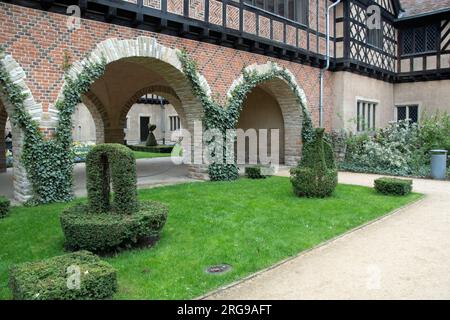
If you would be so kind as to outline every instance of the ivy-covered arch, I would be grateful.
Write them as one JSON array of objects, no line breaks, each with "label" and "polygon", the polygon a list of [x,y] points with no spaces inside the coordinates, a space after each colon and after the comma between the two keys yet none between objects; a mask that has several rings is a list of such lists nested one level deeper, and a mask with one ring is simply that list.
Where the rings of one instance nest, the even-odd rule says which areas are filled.
[{"label": "ivy-covered arch", "polygon": [[[225,104],[221,105],[216,101],[202,88],[201,81],[197,76],[197,66],[195,61],[190,58],[186,51],[178,53],[182,62],[184,72],[190,81],[195,95],[201,100],[204,110],[203,122],[206,129],[220,130],[225,138],[228,129],[234,129],[238,122],[246,96],[258,85],[279,79],[285,82],[292,92],[295,98],[297,107],[301,115],[301,119],[297,119],[301,124],[301,129],[298,133],[304,143],[311,141],[314,135],[313,126],[310,114],[307,108],[306,96],[303,91],[298,85],[292,73],[285,68],[281,68],[277,64],[270,62],[263,65],[252,65],[243,69],[241,76],[234,81],[228,92]],[[210,164],[208,169],[209,175],[212,180],[231,180],[238,178],[238,169],[236,163],[232,164],[226,162],[226,156],[231,152],[224,147],[224,158],[222,163],[214,162]],[[293,155],[292,161],[301,155]],[[226,147],[226,142],[222,144]],[[300,152],[299,148],[295,149]]]},{"label": "ivy-covered arch", "polygon": [[[13,167],[14,199],[19,202],[25,202],[32,198],[33,192],[32,185],[28,179],[27,168],[23,161],[22,157],[27,144],[31,140],[26,138],[33,136],[39,131],[38,123],[41,119],[42,113],[42,106],[35,101],[31,91],[26,83],[26,75],[23,69],[12,56],[5,54],[0,48],[0,107],[3,112],[4,118],[9,117],[12,126],[13,146]],[[4,130],[4,123],[0,129]]]},{"label": "ivy-covered arch", "polygon": [[[251,74],[261,81],[253,82],[253,86],[246,90],[246,96],[253,90],[258,87],[269,93],[275,98],[282,112],[284,128],[285,142],[284,150],[285,162],[288,165],[296,165],[300,159],[301,149],[301,135],[303,124],[303,118],[306,117],[306,122],[310,121],[310,116],[307,107],[307,101],[306,96],[303,90],[296,81],[295,77],[288,69],[282,68],[272,62],[268,62],[265,64],[254,64],[245,68],[240,76],[233,83],[228,91],[227,96],[229,100],[232,99],[233,91],[238,90],[247,86],[246,82],[251,78]],[[239,116],[244,104],[239,107]]]}]

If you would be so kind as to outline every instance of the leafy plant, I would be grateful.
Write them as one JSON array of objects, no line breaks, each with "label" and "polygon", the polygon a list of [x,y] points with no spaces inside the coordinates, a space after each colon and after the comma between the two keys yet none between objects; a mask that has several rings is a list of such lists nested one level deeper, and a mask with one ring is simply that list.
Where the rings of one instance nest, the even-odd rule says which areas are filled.
[{"label": "leafy plant", "polygon": [[[25,109],[24,102],[28,96],[21,87],[13,82],[2,64],[0,62],[0,88],[8,101],[13,106],[14,112],[11,118],[12,122],[24,132],[22,160],[27,172],[27,176],[33,187],[33,198],[28,203],[32,204],[67,201],[73,199],[72,188],[72,174],[74,161],[71,150],[72,144],[72,115],[76,106],[81,100],[81,95],[89,90],[90,85],[104,73],[106,61],[102,59],[101,63],[88,62],[81,73],[76,78],[72,78],[66,73],[65,82],[61,96],[55,105],[59,112],[59,120],[56,130],[55,137],[44,137],[37,122],[33,120],[29,112]],[[0,59],[4,54],[0,52]]]},{"label": "leafy plant", "polygon": [[[89,252],[85,251],[81,251],[34,262],[29,262],[13,266],[10,271],[9,285],[12,291],[13,298],[17,300],[87,300],[110,299],[117,290],[117,279],[116,270],[106,262]],[[79,287],[70,288],[68,285],[68,271],[74,274],[78,273],[80,277]],[[78,285],[75,281],[74,286]]]},{"label": "leafy plant", "polygon": [[291,169],[291,182],[293,186],[294,192],[297,196],[304,197],[326,197],[332,194],[337,185],[337,171],[334,160],[334,155],[331,147],[328,143],[324,141],[324,128],[317,128],[315,134],[315,139],[304,145],[302,158],[297,167]]},{"label": "leafy plant", "polygon": [[383,178],[376,179],[374,182],[375,189],[379,192],[388,195],[399,195],[403,196],[409,194],[412,190],[412,185],[413,181],[409,179],[401,179],[385,177],[381,177]]},{"label": "leafy plant", "polygon": [[10,200],[7,198],[3,196],[0,196],[0,219],[5,217],[9,214],[10,206]]},{"label": "leafy plant", "polygon": [[[285,80],[290,87],[297,98],[297,102],[303,116],[303,119],[301,136],[304,143],[312,140],[314,135],[312,121],[309,113],[306,107],[301,103],[300,93],[295,85],[293,80],[288,72],[284,69],[280,69],[273,65],[271,69],[266,73],[260,74],[255,71],[249,71],[245,69],[242,72],[243,78],[243,82],[238,85],[230,92],[230,96],[225,105],[221,105],[207,93],[201,84],[197,71],[197,66],[194,60],[191,59],[186,51],[179,52],[179,58],[182,64],[183,71],[191,84],[193,94],[199,98],[204,110],[203,124],[206,130],[217,129],[222,133],[224,141],[207,141],[211,150],[218,150],[212,146],[215,142],[223,146],[223,158],[218,161],[213,161],[209,165],[208,171],[211,180],[233,180],[238,178],[238,169],[235,159],[233,164],[227,163],[227,155],[230,151],[226,149],[226,138],[228,129],[235,129],[246,97],[256,86],[277,77]],[[211,158],[216,159],[216,155],[211,153]]]}]

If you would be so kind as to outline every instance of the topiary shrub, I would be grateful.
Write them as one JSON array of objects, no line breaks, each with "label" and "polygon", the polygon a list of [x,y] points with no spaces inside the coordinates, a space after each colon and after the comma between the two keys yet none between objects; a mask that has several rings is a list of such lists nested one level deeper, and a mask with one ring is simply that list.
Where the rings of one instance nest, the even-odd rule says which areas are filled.
[{"label": "topiary shrub", "polygon": [[91,213],[88,206],[83,204],[72,207],[65,210],[61,217],[61,223],[65,238],[65,247],[69,250],[88,250],[99,253],[108,253],[112,251],[129,248],[141,245],[150,245],[158,240],[161,231],[167,219],[168,211],[167,207],[161,203],[149,201],[144,201],[139,203],[139,210],[135,213],[131,215],[115,214]]},{"label": "topiary shrub", "polygon": [[[116,144],[102,144],[94,147],[88,154],[86,161],[87,182],[88,202],[90,211],[96,213],[101,213],[108,212],[112,210],[119,213],[130,214],[137,210],[137,181],[135,159],[133,152],[124,145]],[[114,197],[111,204],[110,187],[112,181]]]},{"label": "topiary shrub", "polygon": [[10,200],[3,196],[0,196],[0,219],[7,216],[9,214],[10,206]]},{"label": "topiary shrub", "polygon": [[153,146],[157,146],[157,141],[155,136],[153,132],[155,129],[156,131],[156,125],[152,124],[149,124],[148,130],[149,130],[147,139],[145,145],[148,147]]},{"label": "topiary shrub", "polygon": [[374,186],[377,191],[384,194],[389,195],[401,195],[401,196],[409,194],[412,190],[412,185],[413,181],[410,179],[401,179],[385,177],[374,180]]},{"label": "topiary shrub", "polygon": [[294,193],[298,196],[303,197],[326,197],[331,195],[336,187],[337,183],[337,170],[335,164],[333,151],[330,145],[324,141],[324,129],[320,128],[315,130],[315,136],[311,141],[304,144],[302,158],[298,166],[290,170],[291,176],[291,182],[293,186]]},{"label": "topiary shrub", "polygon": [[[65,237],[65,245],[67,249],[72,250],[83,249],[99,253],[105,253],[142,244],[153,244],[157,239],[167,219],[168,209],[164,204],[150,201],[138,202],[137,197],[137,187],[136,166],[133,152],[125,146],[118,144],[103,144],[95,147],[88,153],[86,164],[87,178],[88,204],[78,205],[65,210],[60,217],[60,221]],[[114,193],[112,198],[110,188],[111,182]]]},{"label": "topiary shrub", "polygon": [[9,283],[14,299],[19,300],[85,300],[92,299],[94,300],[111,298],[117,290],[117,285],[116,270],[107,263],[91,253],[86,251],[80,251],[36,262],[30,262],[13,266],[10,270]]}]

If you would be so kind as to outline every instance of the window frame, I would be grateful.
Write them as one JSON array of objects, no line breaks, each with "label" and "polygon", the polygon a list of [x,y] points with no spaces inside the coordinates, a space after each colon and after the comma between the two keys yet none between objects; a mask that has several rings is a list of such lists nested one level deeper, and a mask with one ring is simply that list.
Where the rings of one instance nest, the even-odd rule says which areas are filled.
[{"label": "window frame", "polygon": [[[274,11],[269,11],[269,0],[263,0],[263,8],[256,4],[256,0],[245,0],[244,4],[266,12],[270,14],[274,15],[280,18],[284,19],[298,23],[302,25],[309,26],[309,13],[310,5],[309,0],[294,0],[294,19],[289,18],[289,9],[288,0],[273,0],[274,4]],[[306,15],[302,16],[299,15],[299,3],[302,2],[306,5]],[[283,14],[280,14],[279,5],[283,3]],[[300,21],[302,17],[306,21]]]},{"label": "window frame", "polygon": [[[439,38],[439,27],[438,22],[433,22],[428,24],[409,28],[401,29],[400,32],[401,37],[400,42],[400,48],[402,57],[421,55],[439,52],[439,47],[440,43]],[[434,40],[435,48],[431,50],[428,49],[428,33],[426,29],[430,27],[437,28],[438,37],[435,37]],[[417,51],[416,40],[416,35],[418,31],[424,32],[424,51]],[[405,53],[405,32],[410,31],[412,32],[412,52]]]},{"label": "window frame", "polygon": [[421,103],[415,102],[408,102],[406,103],[396,103],[394,106],[394,111],[395,117],[394,121],[398,123],[400,121],[398,118],[398,108],[402,107],[406,107],[406,115],[405,120],[411,120],[411,118],[409,116],[410,111],[410,107],[417,107],[417,122],[410,122],[420,124],[420,117]]},{"label": "window frame", "polygon": [[[377,126],[376,127],[378,117],[376,115],[379,108],[380,101],[374,99],[370,99],[362,97],[356,97],[356,132],[359,133],[367,132],[371,132],[376,130]],[[362,120],[361,118],[360,114],[362,116]],[[367,127],[367,123],[369,124]]]}]

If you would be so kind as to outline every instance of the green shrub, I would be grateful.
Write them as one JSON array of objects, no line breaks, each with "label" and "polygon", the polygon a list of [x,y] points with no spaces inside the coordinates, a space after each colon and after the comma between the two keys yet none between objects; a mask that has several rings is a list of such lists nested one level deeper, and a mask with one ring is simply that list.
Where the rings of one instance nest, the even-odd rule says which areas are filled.
[{"label": "green shrub", "polygon": [[8,215],[9,214],[10,206],[10,200],[3,196],[0,196],[0,218],[2,218]]},{"label": "green shrub", "polygon": [[[88,153],[86,161],[87,182],[87,186],[89,209],[90,213],[104,213],[112,210],[119,214],[131,214],[137,210],[137,188],[136,163],[134,155],[132,151],[124,145],[116,144],[101,144],[96,146]],[[111,179],[114,193],[113,203],[111,205],[110,188]]]},{"label": "green shrub", "polygon": [[412,185],[413,181],[409,179],[398,179],[394,178],[382,177],[374,181],[374,185],[376,190],[381,193],[389,195],[405,195],[409,194],[412,190]]},{"label": "green shrub", "polygon": [[298,166],[291,169],[291,182],[293,186],[294,193],[298,196],[311,197],[326,197],[332,194],[337,184],[337,170],[335,164],[333,151],[330,145],[324,141],[324,129],[316,129],[315,135],[314,139],[303,146],[303,154]]},{"label": "green shrub", "polygon": [[[12,291],[13,298],[17,300],[68,300],[107,299],[111,298],[117,290],[117,285],[116,270],[107,263],[91,253],[85,251],[81,251],[36,262],[29,262],[18,265],[12,267],[10,271],[9,285]],[[71,277],[76,276],[78,271],[80,276],[79,287],[77,287],[77,283],[71,281]],[[70,269],[74,267],[78,269]]]},{"label": "green shrub", "polygon": [[139,203],[139,210],[131,215],[116,214],[94,213],[90,212],[88,206],[83,204],[74,206],[65,210],[60,217],[61,224],[65,237],[65,247],[70,250],[87,250],[98,253],[108,253],[115,250],[124,249],[143,244],[148,245],[159,239],[160,233],[167,219],[168,213],[168,209],[165,205],[158,202],[148,201],[143,201]]},{"label": "green shrub", "polygon": [[245,168],[245,174],[248,178],[253,179],[262,179],[266,178],[266,175],[262,172],[263,168],[261,166],[257,165],[253,166],[250,166]]}]

